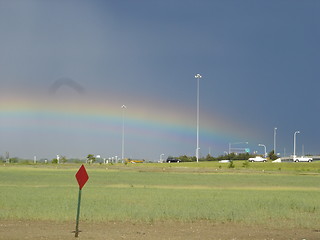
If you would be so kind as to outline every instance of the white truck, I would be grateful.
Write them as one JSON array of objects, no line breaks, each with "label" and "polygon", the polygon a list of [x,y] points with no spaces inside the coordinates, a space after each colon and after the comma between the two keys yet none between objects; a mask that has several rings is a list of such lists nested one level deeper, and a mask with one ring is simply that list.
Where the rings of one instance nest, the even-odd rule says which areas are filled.
[{"label": "white truck", "polygon": [[267,160],[267,159],[260,156],[257,156],[253,158],[249,158],[248,161],[251,162],[266,162]]},{"label": "white truck", "polygon": [[313,158],[304,156],[300,157],[294,157],[293,160],[295,162],[312,162],[313,160]]}]

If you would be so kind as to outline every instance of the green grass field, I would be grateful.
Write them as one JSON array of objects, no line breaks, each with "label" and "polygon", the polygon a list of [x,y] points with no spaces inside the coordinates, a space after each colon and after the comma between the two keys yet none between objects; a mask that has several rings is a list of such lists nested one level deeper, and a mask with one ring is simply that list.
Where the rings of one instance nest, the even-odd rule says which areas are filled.
[{"label": "green grass field", "polygon": [[[207,220],[215,222],[230,222],[250,224],[262,224],[270,226],[286,226],[312,228],[316,228],[320,219],[320,177],[319,173],[320,163],[282,163],[278,164],[270,163],[254,163],[244,166],[242,162],[237,162],[234,169],[228,169],[228,164],[214,163],[147,164],[115,165],[86,165],[87,170],[90,178],[82,192],[81,219],[94,222],[109,221],[143,221],[147,222],[158,221],[190,221]],[[78,193],[78,186],[75,178],[75,174],[80,165],[48,165],[4,165],[0,167],[0,220],[40,220],[71,221],[75,219]]]}]

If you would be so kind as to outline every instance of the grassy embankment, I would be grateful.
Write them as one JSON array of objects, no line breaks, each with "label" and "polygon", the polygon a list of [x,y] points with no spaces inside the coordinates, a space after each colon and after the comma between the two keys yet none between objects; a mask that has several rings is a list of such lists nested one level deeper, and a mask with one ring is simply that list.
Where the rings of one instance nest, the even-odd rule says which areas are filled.
[{"label": "grassy embankment", "polygon": [[[242,162],[236,162],[233,169],[228,169],[228,164],[212,163],[149,164],[115,165],[109,165],[107,169],[105,165],[86,166],[90,178],[83,190],[81,212],[81,219],[91,221],[107,221],[111,220],[124,221],[187,221],[208,220],[218,222],[239,222],[249,224],[266,224],[272,226],[285,226],[315,228],[320,220],[320,208],[319,163],[283,163],[279,164],[269,163],[254,163],[244,167]],[[12,219],[68,221],[74,220],[76,212],[78,187],[74,177],[79,165],[52,166],[54,165],[20,166],[0,166],[0,219]]]}]

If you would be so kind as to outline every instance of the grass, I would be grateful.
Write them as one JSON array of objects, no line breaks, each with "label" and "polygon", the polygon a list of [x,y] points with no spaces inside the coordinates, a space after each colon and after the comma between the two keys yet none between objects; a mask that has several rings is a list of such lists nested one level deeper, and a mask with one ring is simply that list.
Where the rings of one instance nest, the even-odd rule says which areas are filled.
[{"label": "grass", "polygon": [[[217,169],[212,163],[186,164],[137,164],[128,166],[112,165],[107,170],[105,165],[86,166],[90,178],[82,192],[81,219],[94,222],[115,220],[120,221],[169,221],[173,220],[184,221],[208,220],[218,222],[239,222],[249,224],[264,224],[274,226],[284,226],[315,228],[320,219],[320,192],[318,168],[319,164],[315,163],[306,163],[309,171],[302,170],[304,165],[299,169],[297,164],[291,166],[283,164],[282,170],[271,170],[272,163],[255,163],[251,164],[243,170],[242,163],[236,161],[234,169],[230,170],[225,166]],[[19,166],[0,166],[0,219],[12,219],[68,221],[75,219],[77,202],[78,187],[74,176],[80,165],[51,166],[53,165]],[[208,171],[197,171],[202,168]],[[267,169],[262,173],[261,168]]]},{"label": "grass", "polygon": [[[248,161],[233,161],[234,168],[232,170],[242,171],[247,169],[251,172],[255,170],[256,171],[261,171],[282,172],[280,171],[289,172],[313,172],[320,173],[320,161],[310,163],[304,162],[299,163],[289,162],[276,163],[268,162],[264,163],[260,162],[249,163]],[[192,162],[169,163],[165,163],[159,164],[160,163],[137,164],[128,164],[126,167],[129,169],[140,169],[142,172],[144,168],[150,171],[151,169],[156,170],[166,169],[164,170],[169,171],[174,168],[174,172],[180,170],[185,172],[186,171],[202,172],[205,171],[210,172],[220,170],[230,170],[230,163],[220,163],[216,161],[212,161],[208,162],[198,162],[200,163]],[[119,168],[123,170],[123,164],[115,164],[113,165],[109,165],[108,168],[113,169]]]}]

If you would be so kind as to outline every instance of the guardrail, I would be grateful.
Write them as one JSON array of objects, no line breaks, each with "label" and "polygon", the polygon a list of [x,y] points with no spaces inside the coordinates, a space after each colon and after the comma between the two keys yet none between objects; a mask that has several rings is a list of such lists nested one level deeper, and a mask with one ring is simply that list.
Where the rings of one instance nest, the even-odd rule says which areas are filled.
[{"label": "guardrail", "polygon": [[[286,160],[291,161],[289,160],[293,161],[293,157],[291,156],[289,157],[281,157],[281,160]],[[314,160],[320,160],[320,156],[318,155],[316,156],[304,156],[306,157],[310,157]],[[301,156],[296,156],[299,157]]]}]

